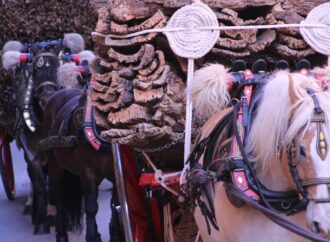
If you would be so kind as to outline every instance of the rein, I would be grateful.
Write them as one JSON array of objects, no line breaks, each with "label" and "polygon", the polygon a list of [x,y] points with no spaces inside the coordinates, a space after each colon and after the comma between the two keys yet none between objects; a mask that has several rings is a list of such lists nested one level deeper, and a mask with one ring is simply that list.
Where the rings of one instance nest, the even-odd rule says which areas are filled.
[{"label": "rein", "polygon": [[271,220],[277,224],[291,231],[292,232],[312,241],[319,242],[329,242],[330,240],[323,238],[322,237],[307,230],[291,222],[276,212],[259,204],[258,202],[245,195],[244,193],[240,191],[232,184],[225,183],[226,189],[226,191],[236,198],[249,205],[255,209],[261,212]]},{"label": "rein", "polygon": [[[325,184],[330,184],[330,177],[305,179],[300,179],[297,168],[299,161],[300,150],[296,137],[287,148],[288,162],[292,179],[294,180],[297,190],[282,192],[271,191],[265,188],[260,182],[255,174],[255,170],[245,150],[240,133],[238,118],[238,114],[241,103],[236,103],[230,115],[230,119],[227,117],[222,118],[207,137],[199,141],[188,160],[192,164],[187,181],[187,194],[195,200],[205,218],[207,227],[209,233],[211,232],[209,222],[218,230],[215,218],[214,205],[210,193],[206,187],[208,183],[223,181],[225,185],[228,198],[234,205],[239,207],[246,203],[265,214],[270,219],[281,226],[303,237],[314,241],[329,242],[330,240],[325,239],[289,221],[279,214],[280,211],[273,206],[274,202],[281,202],[282,208],[287,215],[292,215],[305,209],[310,200],[316,203],[326,203],[330,202],[330,198],[318,199],[309,198],[306,187]],[[232,127],[242,158],[241,160],[233,160],[229,157],[222,159],[218,159],[210,163],[217,139],[222,131],[226,126],[228,122],[232,122]],[[325,122],[325,115],[312,89],[307,91],[312,98],[314,103],[314,113],[311,121],[316,122],[318,135],[317,142],[317,148],[319,156],[324,160],[327,154],[327,144],[321,124]],[[241,170],[247,180],[247,189],[251,189],[259,195],[260,199],[252,197],[234,183],[231,176],[233,171]],[[206,203],[200,199],[203,190],[207,200]],[[203,168],[198,162],[204,153],[204,159]]]}]

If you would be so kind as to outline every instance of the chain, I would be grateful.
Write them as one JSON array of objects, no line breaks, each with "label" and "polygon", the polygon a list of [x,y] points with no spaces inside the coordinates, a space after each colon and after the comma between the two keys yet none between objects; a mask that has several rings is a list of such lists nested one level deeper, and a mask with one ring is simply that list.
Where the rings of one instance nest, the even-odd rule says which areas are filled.
[{"label": "chain", "polygon": [[[185,131],[181,132],[183,133],[179,133],[173,141],[161,146],[154,148],[148,149],[144,149],[134,148],[136,151],[141,152],[152,153],[159,152],[174,146],[175,145],[181,140],[183,139],[185,135]],[[192,128],[192,132],[194,135],[197,131],[197,129],[195,127],[193,130]]]}]

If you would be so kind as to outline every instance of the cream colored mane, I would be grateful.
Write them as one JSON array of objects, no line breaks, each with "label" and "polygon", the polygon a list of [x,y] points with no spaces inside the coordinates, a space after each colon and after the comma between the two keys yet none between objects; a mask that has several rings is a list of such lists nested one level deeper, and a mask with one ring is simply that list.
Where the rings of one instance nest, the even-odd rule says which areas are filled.
[{"label": "cream colored mane", "polygon": [[[304,75],[295,73],[291,74],[293,81],[293,88],[298,100],[293,106],[289,94],[289,72],[282,71],[274,74],[266,85],[264,90],[264,94],[250,133],[248,143],[248,151],[252,153],[257,165],[257,168],[264,172],[270,171],[273,166],[279,163],[278,147],[289,144],[299,131],[305,132],[310,122],[314,108],[314,104],[312,99],[304,88],[310,88],[317,91],[316,95],[319,101],[321,107],[325,113],[327,121],[329,120],[330,108],[330,93],[321,91],[315,80]],[[294,113],[289,123],[291,112]],[[329,130],[329,125],[326,126]]]}]

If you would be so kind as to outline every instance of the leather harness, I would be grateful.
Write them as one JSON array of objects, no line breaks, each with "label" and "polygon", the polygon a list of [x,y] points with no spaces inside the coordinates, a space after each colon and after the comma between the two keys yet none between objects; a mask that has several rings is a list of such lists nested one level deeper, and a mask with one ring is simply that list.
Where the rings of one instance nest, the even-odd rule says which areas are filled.
[{"label": "leather harness", "polygon": [[[281,192],[269,190],[261,184],[256,175],[253,165],[245,151],[243,143],[245,137],[241,130],[245,127],[248,134],[252,118],[251,113],[260,99],[257,95],[257,102],[251,102],[252,106],[249,107],[250,99],[246,107],[246,102],[247,98],[243,95],[241,102],[234,104],[233,111],[229,113],[221,119],[208,136],[198,142],[191,154],[188,160],[192,166],[187,178],[187,193],[190,198],[197,202],[206,221],[208,232],[211,232],[209,223],[211,223],[215,229],[219,229],[216,222],[213,201],[210,193],[208,184],[221,181],[225,182],[226,189],[228,198],[234,205],[239,207],[248,201],[249,204],[267,214],[275,222],[296,233],[306,238],[318,241],[328,241],[280,217],[276,216],[278,212],[292,215],[305,209],[310,199],[307,192],[307,187],[322,184],[330,184],[330,178],[315,178],[303,180],[300,179],[297,168],[299,161],[300,150],[296,137],[287,148],[287,152],[288,162],[292,178],[296,185],[297,190]],[[235,160],[235,154],[231,156],[212,161],[216,141],[221,133],[225,128],[230,129],[230,135],[234,137],[231,143],[236,142],[239,152]],[[314,104],[314,113],[312,118],[312,122],[316,122],[318,131],[317,148],[320,157],[324,160],[327,153],[327,143],[321,125],[325,122],[324,113],[320,106],[313,90],[308,89],[307,92],[312,97]],[[330,202],[330,198],[326,199],[312,199],[317,203]],[[204,157],[203,168],[198,161],[204,153]],[[206,196],[207,202],[201,200],[202,190]],[[248,85],[254,81],[249,80]],[[251,75],[249,79],[254,79]],[[261,83],[260,80],[255,83]],[[251,111],[250,114],[247,109]]]}]

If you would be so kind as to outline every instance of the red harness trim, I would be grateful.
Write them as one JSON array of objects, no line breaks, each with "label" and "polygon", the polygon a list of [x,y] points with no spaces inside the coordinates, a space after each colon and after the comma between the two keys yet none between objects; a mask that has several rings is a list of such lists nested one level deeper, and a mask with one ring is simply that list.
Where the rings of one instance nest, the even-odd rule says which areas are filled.
[{"label": "red harness trim", "polygon": [[[163,188],[155,178],[155,173],[143,173],[140,178],[139,182],[139,186],[143,188],[150,186],[152,190],[161,189]],[[179,192],[180,190],[180,178],[177,176],[170,176],[166,178],[166,185],[174,189]],[[164,172],[163,175],[170,174],[172,173],[170,172]]]},{"label": "red harness trim", "polygon": [[92,108],[91,101],[92,101],[90,96],[88,93],[87,98],[87,100],[85,105],[84,116],[84,124],[90,124],[87,126],[84,125],[83,131],[85,136],[85,137],[89,143],[95,150],[99,150],[101,146],[101,142],[97,137],[91,125],[92,123]]},{"label": "red harness trim", "polygon": [[[260,198],[258,194],[251,189],[249,188],[248,181],[245,174],[244,170],[240,169],[235,169],[232,173],[231,175],[233,183],[242,191],[248,196],[254,199],[259,200]],[[251,85],[246,85],[244,88],[244,94],[247,100],[248,106],[250,103],[253,86]],[[238,151],[238,146],[236,138],[233,139],[232,150],[232,156],[236,158]],[[243,128],[243,112],[242,107],[241,105],[238,116],[238,121],[241,125]],[[244,75],[245,79],[249,79],[253,78],[253,74],[251,70],[245,70]],[[242,140],[244,140],[245,130],[244,130],[242,138]]]}]

